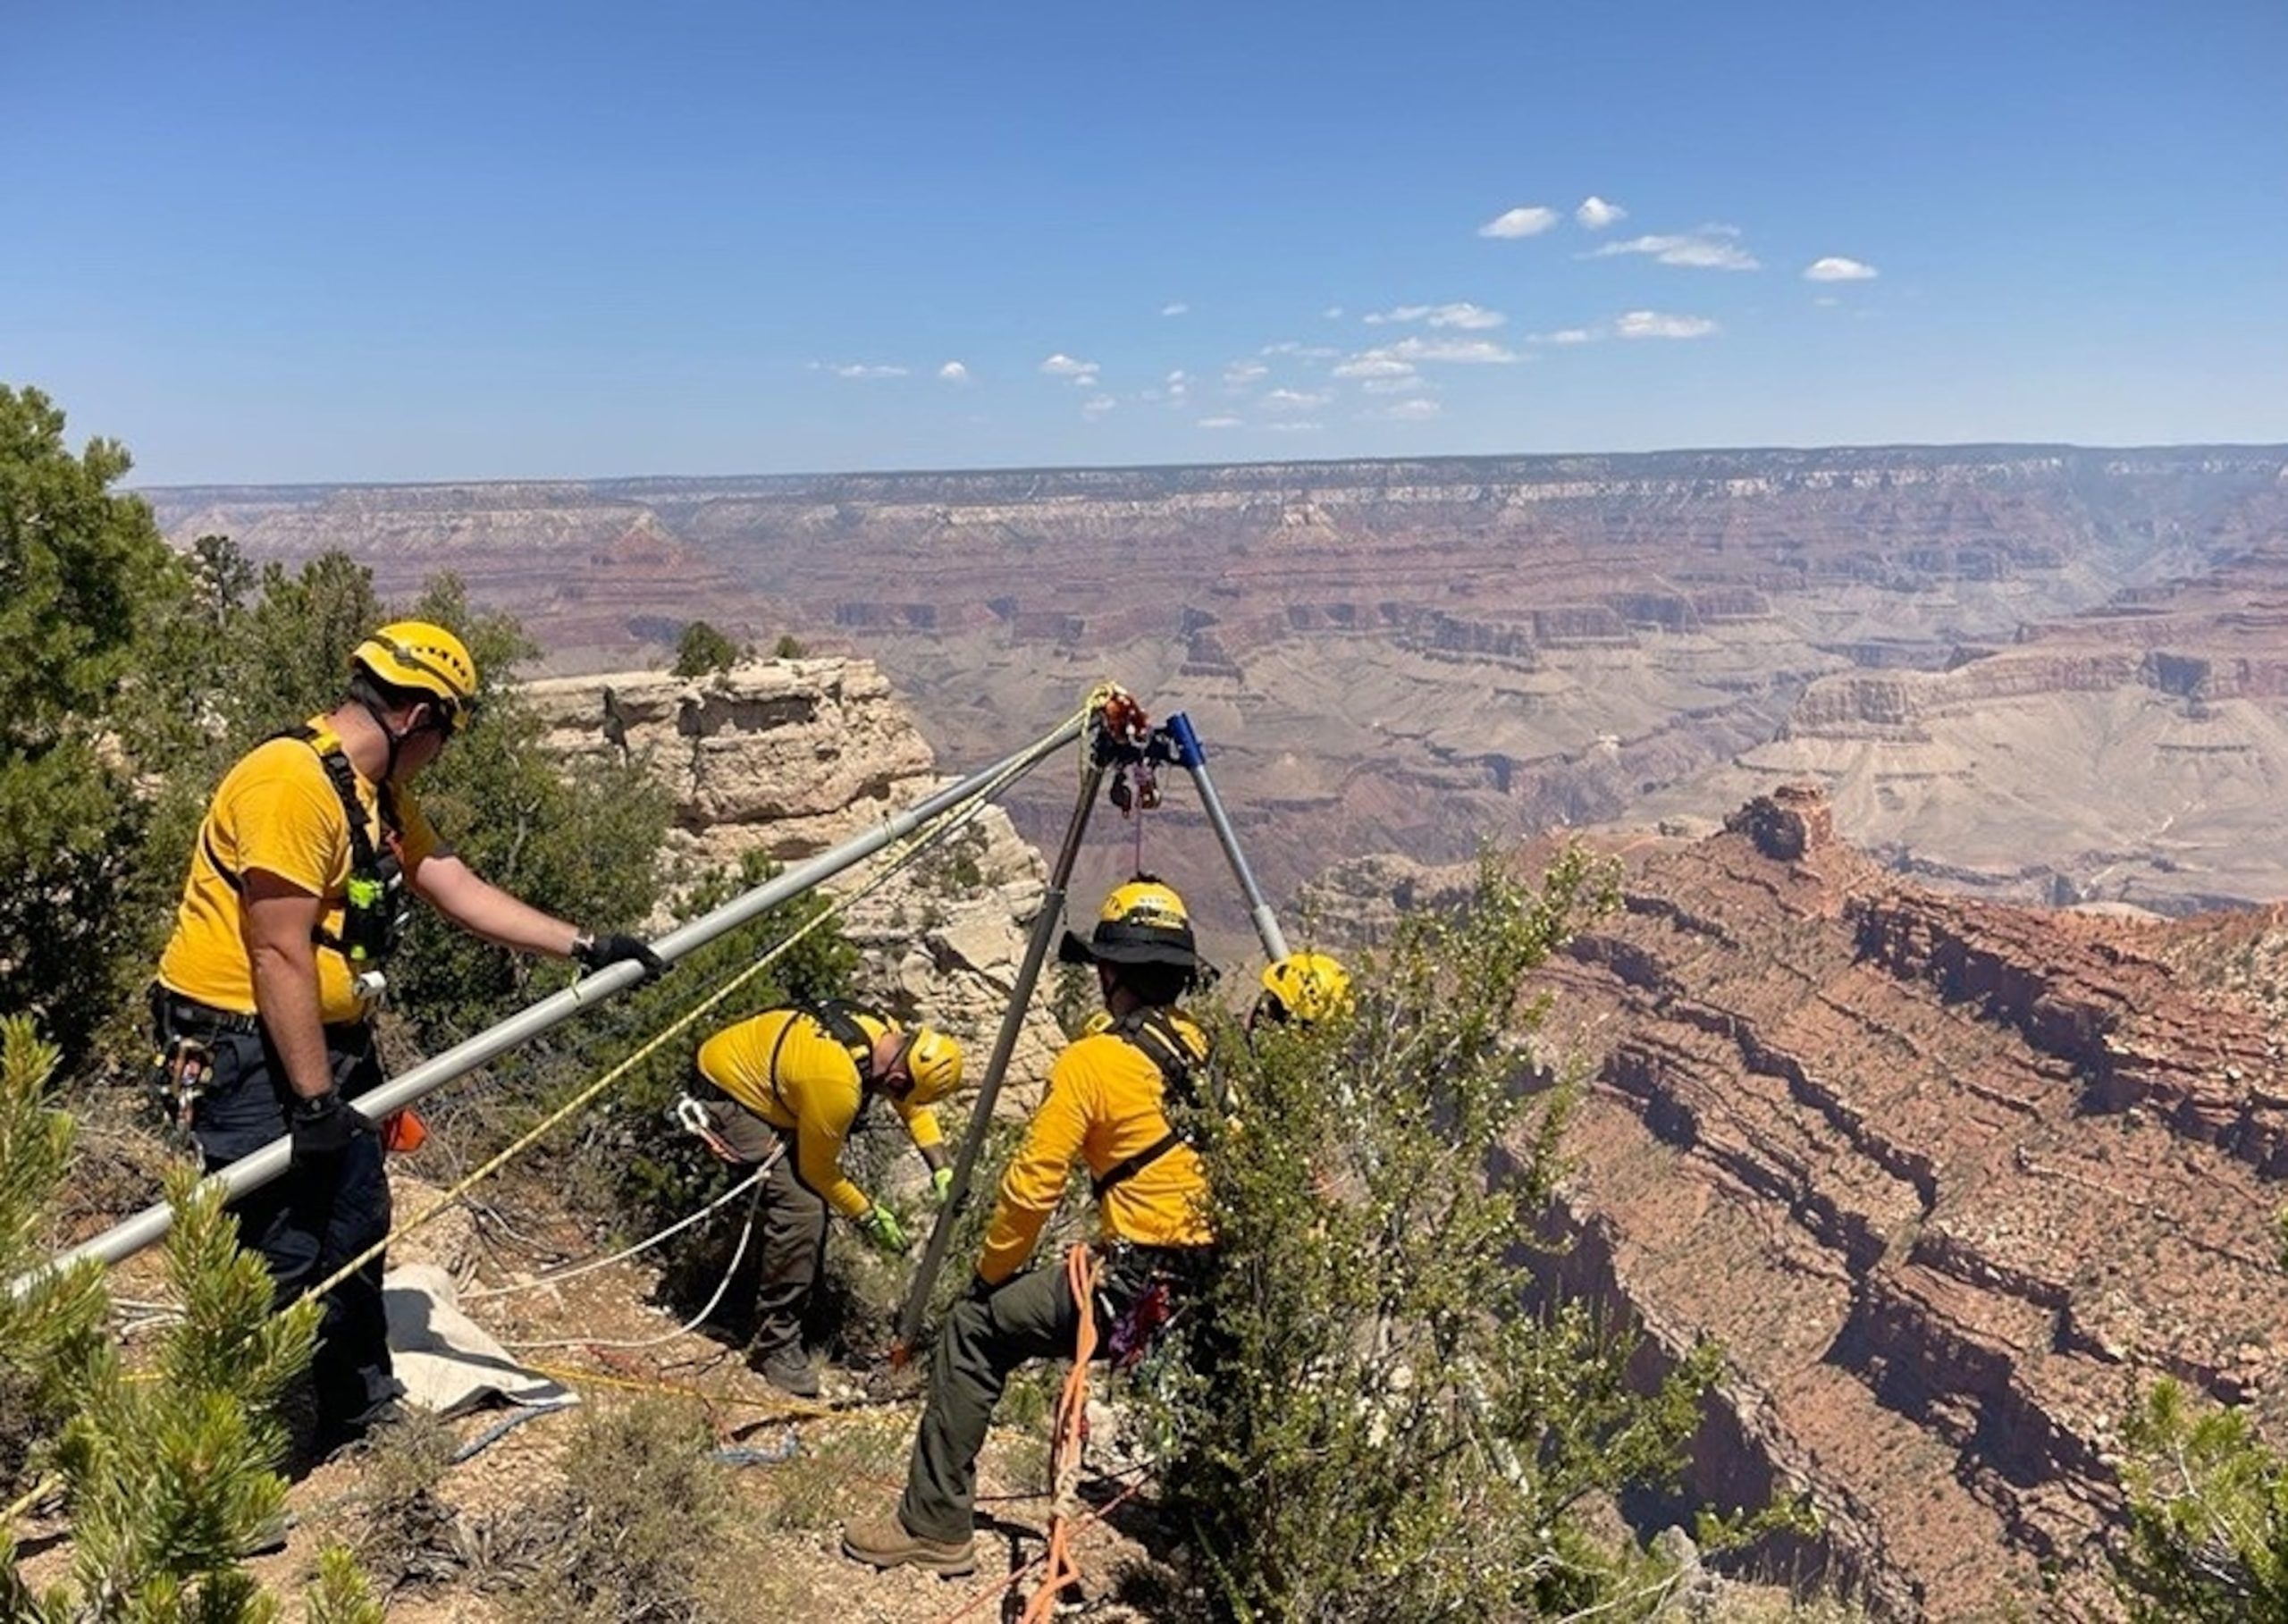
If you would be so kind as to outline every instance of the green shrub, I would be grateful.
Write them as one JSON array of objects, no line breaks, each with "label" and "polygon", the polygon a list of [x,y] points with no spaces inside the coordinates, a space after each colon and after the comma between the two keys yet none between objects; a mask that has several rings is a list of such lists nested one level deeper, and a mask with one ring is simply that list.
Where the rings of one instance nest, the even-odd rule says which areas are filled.
[{"label": "green shrub", "polygon": [[2127,1536],[2114,1553],[2116,1580],[2132,1619],[2139,1620],[2244,1620],[2288,1617],[2288,1464],[2257,1435],[2242,1411],[2196,1409],[2181,1385],[2164,1378],[2123,1430],[2129,1458],[2122,1477],[2129,1496]]},{"label": "green shrub", "polygon": [[1611,897],[1611,875],[1575,851],[1529,890],[1488,860],[1459,915],[1407,917],[1385,961],[1367,967],[1355,1014],[1312,1029],[1220,1033],[1218,1064],[1234,1096],[1234,1115],[1207,1125],[1211,1177],[1228,1263],[1191,1337],[1199,1360],[1163,1377],[1164,1425],[1178,1440],[1168,1476],[1169,1510],[1190,1540],[1216,1611],[1229,1617],[1314,1620],[1523,1618],[1602,1606],[1629,1592],[1637,1558],[1591,1527],[1581,1513],[1629,1486],[1672,1477],[1716,1367],[1712,1349],[1694,1356],[1654,1394],[1636,1393],[1625,1376],[1630,1344],[1581,1303],[1527,1303],[1524,1270],[1544,1234],[1573,1087],[1537,1079],[1520,1046],[1542,1014],[1520,992],[1522,979]]}]

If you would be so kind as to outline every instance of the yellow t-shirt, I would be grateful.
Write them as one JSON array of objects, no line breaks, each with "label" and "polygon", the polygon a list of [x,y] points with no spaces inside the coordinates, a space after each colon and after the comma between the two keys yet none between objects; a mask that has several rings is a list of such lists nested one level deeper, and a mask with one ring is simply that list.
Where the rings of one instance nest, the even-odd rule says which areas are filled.
[{"label": "yellow t-shirt", "polygon": [[[871,1200],[842,1170],[839,1157],[863,1098],[858,1062],[822,1025],[801,1010],[781,1009],[766,1012],[713,1034],[701,1048],[695,1063],[705,1079],[775,1126],[795,1133],[797,1174],[805,1186],[820,1194],[837,1214],[853,1218],[869,1209]],[[942,1143],[942,1132],[931,1109],[891,1098],[890,1102],[918,1148],[926,1150]],[[861,1014],[857,1023],[871,1037],[879,1035],[881,1023]]]},{"label": "yellow t-shirt", "polygon": [[[1005,1174],[978,1266],[978,1275],[989,1284],[999,1284],[1023,1265],[1063,1196],[1073,1161],[1081,1158],[1096,1178],[1157,1142],[1171,1131],[1158,1065],[1132,1042],[1107,1032],[1075,1039],[1055,1064],[1046,1095]],[[1216,1239],[1207,1214],[1209,1191],[1205,1168],[1196,1150],[1180,1143],[1106,1191],[1099,1205],[1100,1228],[1106,1238],[1153,1246],[1205,1246]],[[1179,1014],[1179,1027],[1201,1056],[1207,1049],[1196,1026]]]},{"label": "yellow t-shirt", "polygon": [[[309,744],[290,737],[267,740],[240,760],[218,787],[196,838],[174,930],[157,966],[160,981],[186,997],[227,1012],[255,1013],[256,1006],[240,892],[216,866],[217,860],[237,876],[260,869],[325,902],[321,926],[338,938],[342,928],[351,853],[342,802],[319,756],[340,742],[320,718],[312,719],[319,736]],[[322,1020],[329,1023],[356,1020],[364,1013],[348,963],[340,952],[314,943]],[[407,871],[446,849],[412,797],[400,788],[393,796],[402,829],[398,849]],[[357,789],[375,850],[383,850],[377,787],[358,777]]]}]

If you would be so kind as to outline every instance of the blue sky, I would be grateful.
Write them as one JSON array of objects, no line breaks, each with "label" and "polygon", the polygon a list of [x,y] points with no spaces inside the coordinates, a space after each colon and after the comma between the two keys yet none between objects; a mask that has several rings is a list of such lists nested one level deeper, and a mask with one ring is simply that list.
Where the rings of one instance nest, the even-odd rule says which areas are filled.
[{"label": "blue sky", "polygon": [[45,387],[87,432],[124,438],[146,482],[450,479],[2015,439],[2112,443],[2288,440],[2288,5],[2271,0],[2203,4],[1390,5],[698,4],[44,4],[21,0],[0,45],[0,381]]}]

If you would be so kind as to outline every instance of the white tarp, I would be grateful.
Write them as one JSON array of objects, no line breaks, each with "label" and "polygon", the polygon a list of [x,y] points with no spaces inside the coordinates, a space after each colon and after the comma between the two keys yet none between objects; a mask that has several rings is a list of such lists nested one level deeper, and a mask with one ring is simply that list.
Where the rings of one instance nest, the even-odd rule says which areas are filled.
[{"label": "white tarp", "polygon": [[449,1418],[499,1401],[534,1409],[551,1409],[578,1403],[577,1394],[556,1382],[521,1367],[496,1341],[457,1308],[457,1292],[450,1275],[434,1265],[411,1264],[389,1271],[383,1281],[383,1294],[395,1372],[413,1402]]}]

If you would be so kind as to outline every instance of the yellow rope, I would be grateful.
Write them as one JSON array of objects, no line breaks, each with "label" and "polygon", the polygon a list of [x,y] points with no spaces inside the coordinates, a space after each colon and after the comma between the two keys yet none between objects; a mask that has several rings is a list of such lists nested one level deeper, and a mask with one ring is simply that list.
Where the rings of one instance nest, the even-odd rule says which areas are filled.
[{"label": "yellow rope", "polygon": [[908,838],[878,875],[846,897],[833,898],[792,934],[664,1028],[635,1051],[443,1193],[413,1218],[399,1225],[308,1291],[307,1297],[322,1297],[385,1251],[391,1242],[423,1226],[458,1202],[476,1185],[523,1153],[743,985],[767,968],[829,918],[879,888],[929,847],[975,820],[995,794],[1030,768],[1029,764],[1006,770],[985,785],[957,816]]}]

